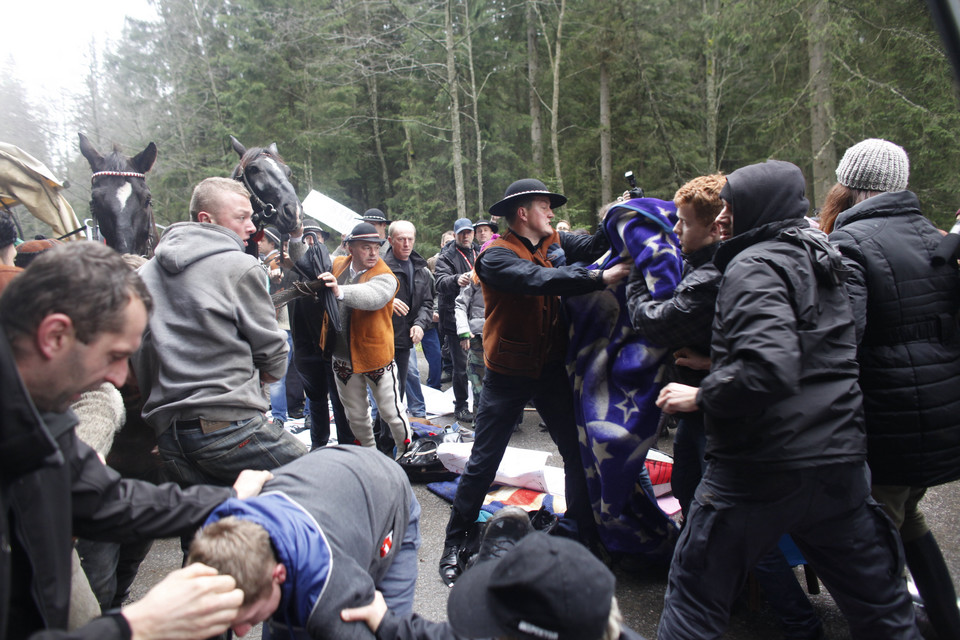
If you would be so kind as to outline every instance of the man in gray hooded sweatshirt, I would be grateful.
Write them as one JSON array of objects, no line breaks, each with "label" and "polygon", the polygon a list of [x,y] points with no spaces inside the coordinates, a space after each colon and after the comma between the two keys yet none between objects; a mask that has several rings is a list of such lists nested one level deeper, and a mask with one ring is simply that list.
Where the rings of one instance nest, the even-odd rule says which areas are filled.
[{"label": "man in gray hooded sweatshirt", "polygon": [[133,364],[143,399],[143,416],[155,430],[170,479],[185,484],[232,484],[241,470],[249,468],[269,470],[298,458],[307,449],[290,434],[264,417],[269,405],[261,385],[279,380],[286,372],[288,347],[285,332],[279,329],[267,287],[266,275],[256,259],[244,253],[245,241],[255,231],[249,195],[241,183],[225,178],[208,178],[195,187],[190,205],[191,221],[171,225],[160,242],[153,258],[138,270],[157,305]]},{"label": "man in gray hooded sweatshirt", "polygon": [[910,598],[902,578],[902,551],[893,526],[870,496],[854,321],[843,282],[847,274],[840,256],[823,233],[810,229],[804,218],[808,208],[802,171],[790,163],[773,160],[733,171],[720,195],[732,224],[732,236],[717,251],[713,262],[722,275],[713,324],[710,372],[698,388],[672,382],[663,389],[656,404],[668,413],[701,409],[705,416],[707,467],[691,505],[687,523],[675,550],[657,637],[662,640],[715,638],[723,634],[733,601],[745,581],[747,571],[788,532],[848,618],[853,638],[920,638]]}]

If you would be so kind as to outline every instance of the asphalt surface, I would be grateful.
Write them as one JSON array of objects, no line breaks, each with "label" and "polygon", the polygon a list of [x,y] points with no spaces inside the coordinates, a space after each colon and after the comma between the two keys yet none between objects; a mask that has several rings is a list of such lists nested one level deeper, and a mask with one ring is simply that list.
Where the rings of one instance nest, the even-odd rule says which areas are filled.
[{"label": "asphalt surface", "polygon": [[[420,567],[414,609],[429,620],[445,620],[448,589],[442,584],[437,571],[446,522],[449,514],[449,503],[429,492],[424,485],[415,485],[414,489],[422,508],[421,522],[422,546],[419,553]],[[631,573],[618,566],[612,566],[617,578],[617,598],[627,625],[648,638],[656,638],[656,627],[662,607],[666,578],[662,572]],[[929,490],[921,506],[943,552],[957,587],[960,576],[960,496],[957,482]],[[728,631],[723,637],[733,640],[765,640],[783,637],[776,619],[761,597],[744,593],[733,612]],[[170,571],[180,566],[181,558],[178,539],[158,541],[142,566],[133,590],[133,600],[138,598]],[[834,601],[821,585],[819,595],[810,595],[811,602],[823,622],[827,639],[835,640],[850,638],[848,626]],[[561,466],[555,447],[547,434],[538,428],[539,418],[535,412],[527,410],[521,429],[512,437],[511,446],[547,450],[553,453],[548,464]],[[925,638],[936,638],[919,608],[919,626]],[[658,448],[672,452],[672,435],[659,439]],[[258,626],[246,637],[258,640],[261,632]],[[450,416],[433,420],[437,424],[446,424],[451,421]],[[806,585],[802,570],[797,569],[798,579]]]}]

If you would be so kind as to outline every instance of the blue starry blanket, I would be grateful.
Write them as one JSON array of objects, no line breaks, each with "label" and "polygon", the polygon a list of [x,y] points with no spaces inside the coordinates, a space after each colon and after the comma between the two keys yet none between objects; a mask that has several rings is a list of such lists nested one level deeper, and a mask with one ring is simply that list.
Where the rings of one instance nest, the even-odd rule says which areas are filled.
[{"label": "blue starry blanket", "polygon": [[[676,535],[676,526],[643,491],[637,482],[649,448],[654,444],[660,412],[654,404],[662,384],[660,372],[666,349],[653,346],[632,328],[625,308],[626,278],[617,285],[598,292],[568,298],[563,302],[571,330],[567,366],[574,392],[581,447],[590,495],[602,542],[612,552],[640,555],[650,560],[668,561]],[[672,202],[647,198],[630,200],[609,210],[603,225],[611,244],[611,251],[592,266],[598,269],[628,260],[645,275],[647,286],[655,299],[668,299],[681,278],[681,258],[674,234],[675,208]]]}]

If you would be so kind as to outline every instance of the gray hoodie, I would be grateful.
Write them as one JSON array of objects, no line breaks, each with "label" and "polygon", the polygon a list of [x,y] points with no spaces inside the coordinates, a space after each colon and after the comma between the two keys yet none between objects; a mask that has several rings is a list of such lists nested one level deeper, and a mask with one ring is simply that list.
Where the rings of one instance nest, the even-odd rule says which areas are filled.
[{"label": "gray hoodie", "polygon": [[266,411],[270,405],[261,389],[260,371],[279,379],[286,371],[288,349],[285,332],[279,329],[259,261],[244,253],[244,245],[237,233],[210,223],[182,222],[169,227],[158,246],[154,257],[138,270],[154,299],[155,307],[139,351],[134,355],[133,364],[144,400],[143,415],[159,435],[175,421],[199,418],[229,421],[245,419]]}]

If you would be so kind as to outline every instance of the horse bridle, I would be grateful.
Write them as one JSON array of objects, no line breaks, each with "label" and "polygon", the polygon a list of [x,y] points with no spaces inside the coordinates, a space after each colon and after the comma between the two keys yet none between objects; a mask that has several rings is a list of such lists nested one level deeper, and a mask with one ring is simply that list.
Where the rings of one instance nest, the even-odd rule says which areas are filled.
[{"label": "horse bridle", "polygon": [[[124,177],[145,179],[145,173],[126,171],[109,171],[104,171],[94,172],[91,176],[91,184],[95,183],[96,179],[100,177]],[[152,249],[155,242],[153,234],[148,233],[147,242],[148,251]],[[99,222],[97,214],[91,208],[91,212],[94,221],[97,226],[97,232],[99,235]],[[151,197],[148,192],[147,206],[150,206]]]},{"label": "horse bridle", "polygon": [[[253,221],[259,231],[267,223],[272,221],[277,217],[278,213],[275,207],[270,203],[263,201],[254,189],[247,177],[245,172],[246,166],[239,164],[234,174],[234,179],[243,183],[245,187],[250,194],[251,203],[256,210],[253,216]],[[248,166],[262,156],[273,157],[272,155],[266,152],[261,152],[247,163]]]},{"label": "horse bridle", "polygon": [[109,176],[116,177],[131,177],[145,179],[145,174],[136,172],[118,171],[99,171],[101,172],[96,172],[91,175],[91,182],[94,182],[96,178]]}]

